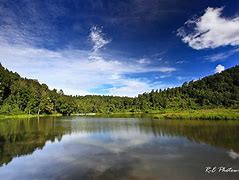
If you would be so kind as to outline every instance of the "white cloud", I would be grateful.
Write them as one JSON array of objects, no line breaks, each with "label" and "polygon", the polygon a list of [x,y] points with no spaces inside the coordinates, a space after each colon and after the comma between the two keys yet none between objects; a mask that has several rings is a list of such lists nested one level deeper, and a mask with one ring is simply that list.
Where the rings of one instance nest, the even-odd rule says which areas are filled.
[{"label": "white cloud", "polygon": [[235,54],[239,52],[239,48],[234,49],[226,52],[210,55],[205,57],[205,59],[213,62],[222,60],[226,59]]},{"label": "white cloud", "polygon": [[[185,26],[178,29],[178,36],[182,37],[182,41],[185,43],[188,43],[189,46],[195,49],[200,50],[198,49],[213,48],[229,45],[234,46],[239,45],[239,17],[227,18],[221,16],[223,8],[212,8],[208,7],[205,11],[205,13],[200,17],[196,19],[187,21],[185,24]],[[193,26],[193,30],[191,29]]]},{"label": "white cloud", "polygon": [[38,45],[43,43],[47,43],[51,45],[55,43],[59,36],[59,30],[56,25],[56,20],[61,17],[66,13],[64,10],[65,7],[55,6],[48,2],[44,3],[44,14],[42,11],[41,7],[39,6],[39,2],[33,1],[24,1],[19,2],[19,5],[9,5],[9,1],[1,1],[0,6],[0,19],[1,23],[0,28],[0,42],[6,42],[18,44],[20,43],[26,45]]},{"label": "white cloud", "polygon": [[[66,49],[57,51],[48,50],[28,45],[22,45],[8,43],[4,42],[0,43],[0,56],[2,64],[9,69],[20,73],[24,77],[35,79],[37,79],[42,83],[47,83],[52,90],[53,88],[62,89],[67,94],[81,95],[92,94],[90,90],[109,83],[113,87],[107,91],[112,95],[134,96],[145,91],[149,91],[152,89],[160,88],[164,85],[156,85],[144,79],[133,79],[125,76],[128,74],[154,72],[162,72],[160,73],[176,71],[174,67],[157,67],[144,64],[135,63],[135,61],[122,61],[114,59],[107,59],[97,54],[97,58],[92,59],[92,54],[95,52],[90,51]],[[101,92],[96,93],[100,94]]]},{"label": "white cloud", "polygon": [[160,82],[156,82],[152,83],[144,79],[122,79],[120,84],[123,84],[123,86],[119,87],[114,87],[109,89],[109,93],[110,95],[125,96],[127,93],[127,96],[134,97],[141,93],[150,91],[153,89],[164,89],[169,87],[173,87],[173,85],[167,84],[163,84]]},{"label": "white cloud", "polygon": [[149,59],[143,58],[140,59],[136,61],[136,62],[140,64],[150,64],[151,63]]},{"label": "white cloud", "polygon": [[[109,94],[116,95],[134,96],[144,91],[148,91],[155,87],[151,82],[140,79],[133,79],[125,76],[131,74],[151,72],[171,72],[176,70],[175,68],[167,66],[153,66],[146,61],[144,63],[142,60],[138,62],[121,60],[116,57],[108,56],[108,54],[102,55],[101,50],[112,41],[102,32],[103,27],[92,26],[88,38],[93,44],[92,50],[79,50],[68,48],[54,50],[44,49],[39,46],[43,41],[47,44],[58,38],[53,35],[59,31],[54,30],[54,25],[50,22],[38,19],[39,15],[38,13],[43,13],[37,11],[36,14],[29,12],[32,16],[29,21],[25,18],[23,23],[18,23],[18,19],[15,13],[9,10],[1,9],[5,15],[1,18],[4,23],[0,27],[0,62],[9,69],[17,72],[21,75],[28,78],[37,79],[42,83],[48,84],[51,89],[55,88],[59,89],[63,89],[66,94],[82,95],[91,94],[91,90],[106,85],[104,84],[110,85],[114,88],[109,89]],[[121,89],[121,93],[117,89],[121,87],[130,89],[133,85],[133,84],[142,83],[142,87],[138,86],[134,91],[135,95],[132,91],[127,92]],[[29,4],[28,11],[34,11]],[[49,34],[51,38],[46,38]],[[99,94],[103,92],[95,92]]]},{"label": "white cloud", "polygon": [[104,38],[104,36],[102,32],[102,28],[96,27],[98,26],[93,26],[91,29],[91,31],[89,37],[93,44],[93,52],[96,53],[102,48],[106,45],[110,43],[111,40]]},{"label": "white cloud", "polygon": [[156,77],[156,79],[161,78],[161,79],[170,77],[172,75],[170,74],[165,74],[167,75],[162,75],[158,77]]},{"label": "white cloud", "polygon": [[217,65],[214,71],[216,73],[220,73],[225,70],[225,67],[223,65],[219,64],[220,65]]}]

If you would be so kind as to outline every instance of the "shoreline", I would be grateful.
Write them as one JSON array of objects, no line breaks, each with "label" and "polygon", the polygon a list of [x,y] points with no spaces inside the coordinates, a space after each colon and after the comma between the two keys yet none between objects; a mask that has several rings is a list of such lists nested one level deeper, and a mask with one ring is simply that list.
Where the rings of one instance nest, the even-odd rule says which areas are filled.
[{"label": "shoreline", "polygon": [[216,108],[214,109],[209,109],[191,110],[187,110],[177,111],[167,112],[160,114],[158,114],[158,113],[154,115],[154,118],[159,119],[179,119],[198,120],[239,120],[239,109],[224,109]]},{"label": "shoreline", "polygon": [[[188,110],[174,110],[168,109],[155,111],[143,112],[126,112],[104,113],[82,113],[72,114],[69,116],[91,116],[95,117],[100,116],[104,117],[105,115],[106,117],[113,116],[111,117],[118,116],[133,116],[150,117],[156,119],[186,119],[191,120],[189,119],[200,120],[239,120],[239,109],[230,109],[214,108],[216,109],[212,109]],[[64,116],[61,114],[41,114],[39,115],[35,114],[31,115],[27,114],[19,114],[17,115],[0,115],[0,120],[5,119],[11,119],[9,118],[16,119],[27,118],[46,117],[55,117]]]},{"label": "shoreline", "polygon": [[58,117],[63,115],[60,114],[39,114],[41,115],[35,114],[29,114],[31,115],[27,114],[16,114],[12,115],[11,114],[7,115],[0,115],[0,120],[4,119],[8,119],[10,118],[14,119],[29,118],[44,117]]}]

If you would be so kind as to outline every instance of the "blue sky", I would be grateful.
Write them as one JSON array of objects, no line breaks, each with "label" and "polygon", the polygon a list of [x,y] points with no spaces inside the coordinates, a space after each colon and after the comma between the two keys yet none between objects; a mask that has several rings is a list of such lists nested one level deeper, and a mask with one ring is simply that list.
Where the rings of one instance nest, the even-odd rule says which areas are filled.
[{"label": "blue sky", "polygon": [[137,94],[156,89],[178,86],[187,81],[193,80],[222,71],[238,64],[239,50],[239,1],[207,0],[184,1],[180,0],[124,0],[120,1],[116,0],[53,0],[49,1],[39,0],[30,1],[24,0],[0,0],[0,62],[9,69],[17,72],[24,77],[38,79],[41,83],[45,83],[51,88],[63,89],[64,93],[75,95],[96,94],[130,96],[137,96]]}]

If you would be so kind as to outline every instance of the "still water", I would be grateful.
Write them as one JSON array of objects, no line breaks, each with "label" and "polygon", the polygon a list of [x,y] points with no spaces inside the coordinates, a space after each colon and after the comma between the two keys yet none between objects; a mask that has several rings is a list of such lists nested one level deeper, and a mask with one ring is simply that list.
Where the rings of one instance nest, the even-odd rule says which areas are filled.
[{"label": "still water", "polygon": [[21,179],[25,180],[44,179],[101,179],[105,180],[110,179],[146,179],[150,180],[159,179],[180,179],[184,180],[191,179],[239,179],[239,172],[219,172],[209,173],[205,172],[205,168],[209,166],[217,168],[221,166],[228,168],[239,169],[239,121],[233,121],[163,120],[154,120],[150,118],[125,118],[59,117],[51,118],[2,120],[0,122],[0,179]]}]

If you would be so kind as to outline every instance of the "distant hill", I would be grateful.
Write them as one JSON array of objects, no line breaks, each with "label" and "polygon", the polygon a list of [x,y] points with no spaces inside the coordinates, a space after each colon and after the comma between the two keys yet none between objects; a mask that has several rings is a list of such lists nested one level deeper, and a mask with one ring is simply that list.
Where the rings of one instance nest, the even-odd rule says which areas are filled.
[{"label": "distant hill", "polygon": [[174,109],[191,109],[223,107],[238,108],[239,106],[239,65],[219,73],[201,79],[196,81],[186,82],[180,87],[163,90],[153,90],[150,92],[141,94],[134,98],[125,97],[105,96],[94,95],[82,96],[65,96],[62,90],[50,90],[46,84],[41,84],[36,80],[22,78],[16,73],[9,71],[0,64],[0,114],[46,114],[59,113],[67,115],[73,113],[87,113],[91,112],[100,113],[123,112],[129,111],[134,112],[139,111],[143,112],[153,110],[158,110],[167,108]]},{"label": "distant hill", "polygon": [[239,66],[234,67],[226,70],[220,73],[215,74],[201,79],[196,81],[185,82],[182,86],[161,91],[161,90],[152,91],[152,92],[143,94],[138,96],[138,101],[148,103],[150,104],[141,104],[140,109],[146,109],[150,107],[154,109],[163,108],[192,108],[194,109],[199,108],[230,107],[239,108]]}]

